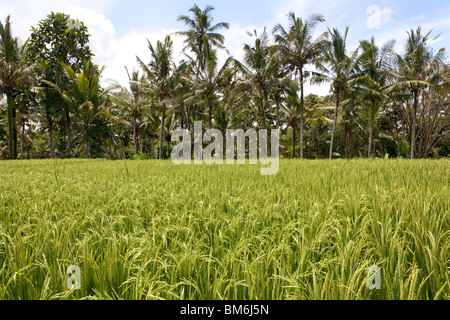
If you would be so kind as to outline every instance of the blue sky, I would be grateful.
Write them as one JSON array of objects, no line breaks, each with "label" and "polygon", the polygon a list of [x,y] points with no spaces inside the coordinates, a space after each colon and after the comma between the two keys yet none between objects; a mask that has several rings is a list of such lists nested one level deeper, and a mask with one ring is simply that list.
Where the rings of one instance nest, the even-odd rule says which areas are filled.
[{"label": "blue sky", "polygon": [[[290,7],[301,7],[303,2],[305,8],[304,12],[296,12],[301,16],[306,16],[315,12],[327,14],[327,20],[334,25],[342,27],[347,24],[354,25],[355,29],[365,23],[367,17],[366,10],[369,6],[374,5],[381,7],[390,7],[393,11],[391,15],[392,21],[391,25],[397,25],[408,24],[412,18],[425,22],[432,22],[437,19],[449,17],[450,9],[450,4],[445,4],[441,1],[357,1],[353,0],[341,1],[284,1],[262,0],[257,1],[251,0],[231,0],[227,1],[194,1],[202,8],[209,4],[215,7],[214,17],[218,20],[247,25],[263,25],[272,22],[274,16],[278,15],[278,10],[288,4],[294,4]],[[140,0],[131,2],[119,1],[113,2],[106,12],[107,16],[117,28],[118,35],[125,34],[130,28],[158,28],[162,26],[169,28],[183,27],[183,24],[176,21],[178,16],[187,12],[194,2],[178,0],[154,1],[146,1]]]},{"label": "blue sky", "polygon": [[[125,65],[131,68],[136,66],[136,54],[144,60],[149,60],[146,38],[151,41],[162,40],[165,35],[184,28],[183,24],[177,21],[177,16],[187,13],[194,3],[203,8],[207,5],[214,6],[213,16],[216,22],[225,21],[231,24],[231,29],[223,32],[226,38],[226,45],[232,55],[239,59],[241,54],[242,44],[251,40],[246,32],[254,29],[261,31],[265,25],[269,33],[276,23],[286,24],[286,14],[290,11],[294,11],[296,15],[305,18],[314,13],[319,13],[325,16],[326,22],[318,28],[317,33],[324,32],[327,27],[343,30],[346,25],[350,26],[349,37],[349,51],[354,50],[360,40],[375,36],[377,43],[381,44],[391,39],[398,40],[396,49],[401,52],[408,28],[420,26],[426,31],[433,29],[435,34],[442,32],[441,38],[431,45],[437,49],[444,47],[450,48],[450,2],[433,0],[419,1],[335,0],[259,0],[197,1],[173,0],[157,1],[131,0],[127,1],[111,0],[74,0],[69,2],[60,0],[0,0],[0,19],[4,19],[7,14],[11,14],[14,32],[24,40],[29,36],[30,27],[45,17],[51,11],[64,12],[85,22],[92,34],[91,47],[96,55],[95,62],[107,66],[103,78],[113,78],[126,85]],[[177,60],[182,47],[182,38],[173,38]],[[308,88],[309,92],[326,94],[329,89],[325,86]]]}]

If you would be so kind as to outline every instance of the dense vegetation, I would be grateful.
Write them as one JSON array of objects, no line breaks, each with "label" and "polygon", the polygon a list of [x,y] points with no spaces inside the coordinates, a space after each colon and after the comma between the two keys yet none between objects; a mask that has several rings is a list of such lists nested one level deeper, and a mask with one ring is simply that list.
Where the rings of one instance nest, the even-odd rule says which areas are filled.
[{"label": "dense vegetation", "polygon": [[[101,84],[102,68],[93,64],[88,31],[85,25],[64,14],[52,13],[31,30],[30,37],[22,47],[12,33],[9,17],[0,26],[0,94],[5,97],[0,108],[0,154],[3,159],[11,159],[88,157],[116,159],[132,158],[168,158],[171,147],[171,133],[178,128],[193,129],[193,121],[201,120],[215,129],[280,128],[282,133],[282,156],[308,158],[345,157],[447,157],[449,153],[449,89],[449,68],[443,48],[436,53],[428,46],[433,39],[431,32],[424,32],[419,28],[410,30],[402,52],[396,54],[393,41],[377,47],[374,39],[365,39],[354,52],[349,52],[347,45],[348,28],[342,32],[332,29],[316,37],[315,29],[326,21],[319,14],[303,20],[290,12],[286,26],[279,24],[272,29],[273,41],[266,30],[260,34],[255,31],[244,48],[245,55],[242,62],[231,57],[224,61],[218,61],[217,52],[224,49],[224,38],[220,31],[230,26],[223,22],[215,24],[212,18],[212,6],[202,10],[195,5],[188,14],[178,18],[185,23],[186,29],[153,44],[149,42],[152,61],[138,60],[141,69],[128,72],[130,83],[126,89],[117,84],[104,89]],[[303,94],[306,82],[331,84],[330,96],[322,97]],[[184,59],[175,66],[172,39],[175,35],[185,38]]]},{"label": "dense vegetation", "polygon": [[[450,299],[450,243],[449,160],[336,160],[332,163],[327,160],[302,161],[281,159],[280,172],[274,176],[261,176],[259,166],[244,165],[236,166],[177,166],[169,161],[45,160],[0,162],[0,299],[70,299],[74,298],[129,299]],[[81,290],[66,290],[67,267],[75,264],[81,268]],[[382,273],[380,290],[367,290],[367,267],[378,265]]]}]

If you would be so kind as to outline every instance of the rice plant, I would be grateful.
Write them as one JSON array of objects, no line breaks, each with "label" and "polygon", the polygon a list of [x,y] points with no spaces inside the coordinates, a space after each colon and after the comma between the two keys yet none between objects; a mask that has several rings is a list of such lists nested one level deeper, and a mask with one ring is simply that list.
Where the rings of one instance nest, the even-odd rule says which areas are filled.
[{"label": "rice plant", "polygon": [[[433,299],[448,300],[450,296],[449,266],[450,258],[450,160],[426,160],[412,161],[400,160],[355,160],[321,161],[281,160],[279,173],[274,176],[261,176],[259,166],[245,165],[176,165],[167,161],[60,160],[0,162],[0,299],[226,299],[266,299],[270,300],[309,299]],[[367,268],[377,265],[381,271],[381,289],[369,291]],[[80,289],[68,289],[66,269],[72,265],[80,266]]]}]

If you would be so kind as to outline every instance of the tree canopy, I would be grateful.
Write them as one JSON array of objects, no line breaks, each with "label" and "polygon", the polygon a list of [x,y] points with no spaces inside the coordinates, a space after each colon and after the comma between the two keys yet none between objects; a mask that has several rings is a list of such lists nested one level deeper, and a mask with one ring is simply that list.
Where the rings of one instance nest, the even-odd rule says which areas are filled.
[{"label": "tree canopy", "polygon": [[[139,69],[129,70],[125,67],[129,81],[127,88],[116,83],[107,86],[101,77],[104,67],[95,65],[89,43],[90,35],[85,24],[63,13],[51,13],[31,29],[31,36],[22,46],[13,35],[9,16],[0,26],[0,95],[6,98],[0,105],[0,155],[2,159],[62,157],[147,158],[166,159],[174,145],[171,139],[172,132],[180,128],[192,131],[194,121],[205,121],[210,128],[222,130],[256,128],[279,129],[281,133],[281,156],[296,158],[407,157],[411,158],[448,157],[450,137],[450,71],[445,48],[435,51],[429,46],[439,35],[418,28],[410,30],[402,52],[394,52],[394,39],[380,46],[374,38],[361,40],[357,49],[349,52],[348,37],[352,29],[328,28],[324,34],[316,34],[317,27],[327,22],[321,14],[315,14],[305,19],[292,12],[271,29],[273,33],[253,31],[244,46],[242,62],[231,56],[222,61],[218,57],[218,51],[226,49],[224,31],[229,28],[228,22],[214,22],[212,5],[202,9],[195,5],[177,19],[185,24],[185,28],[155,43],[147,42],[151,57],[148,62],[137,57]],[[326,83],[332,87],[328,96],[305,95],[305,86]],[[184,39],[183,59],[177,64],[174,60],[173,36]]]}]

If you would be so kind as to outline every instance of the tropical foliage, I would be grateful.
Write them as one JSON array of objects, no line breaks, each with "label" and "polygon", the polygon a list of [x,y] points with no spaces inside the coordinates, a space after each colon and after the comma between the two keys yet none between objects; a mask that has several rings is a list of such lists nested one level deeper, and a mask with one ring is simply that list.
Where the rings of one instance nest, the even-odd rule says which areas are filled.
[{"label": "tropical foliage", "polygon": [[[151,56],[150,61],[137,60],[140,70],[127,71],[129,82],[125,88],[116,82],[109,86],[101,79],[102,67],[93,65],[87,27],[81,22],[75,22],[66,14],[52,13],[33,28],[30,38],[23,46],[14,38],[9,17],[0,26],[0,94],[5,97],[0,122],[1,158],[25,158],[102,157],[113,159],[124,158],[168,158],[172,147],[171,133],[178,128],[193,130],[193,122],[202,120],[210,127],[224,131],[229,128],[254,128],[281,129],[281,156],[294,158],[373,157],[407,157],[411,158],[444,157],[449,156],[450,126],[449,106],[450,74],[444,47],[436,52],[429,46],[439,35],[432,37],[432,31],[425,33],[419,28],[410,30],[403,50],[396,53],[394,39],[379,47],[375,38],[360,41],[360,46],[350,53],[348,45],[349,27],[342,31],[330,28],[322,34],[316,34],[317,28],[324,25],[326,19],[317,13],[304,20],[292,12],[287,15],[287,21],[277,24],[270,35],[266,30],[250,32],[249,42],[243,45],[243,60],[239,61],[233,57],[218,59],[226,50],[223,32],[231,26],[225,22],[215,23],[211,5],[203,10],[195,5],[188,14],[179,16],[186,28],[148,46]],[[330,95],[323,97],[305,94],[305,87],[310,84],[330,85]],[[185,44],[181,61],[176,64],[173,48],[173,37],[181,37]]]}]

